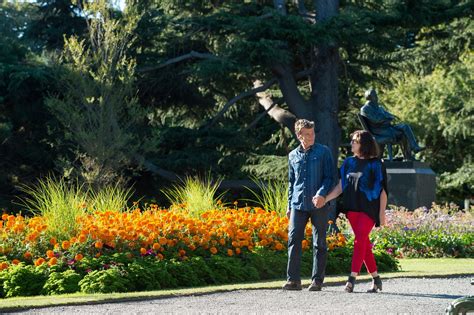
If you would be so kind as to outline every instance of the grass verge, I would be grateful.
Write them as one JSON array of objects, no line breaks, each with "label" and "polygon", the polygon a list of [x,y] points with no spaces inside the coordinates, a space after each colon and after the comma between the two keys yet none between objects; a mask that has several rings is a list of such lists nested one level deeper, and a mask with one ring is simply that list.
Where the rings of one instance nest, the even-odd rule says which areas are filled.
[{"label": "grass verge", "polygon": [[[31,308],[65,305],[75,305],[149,299],[154,298],[161,298],[192,295],[198,295],[221,292],[246,289],[250,290],[259,289],[279,289],[286,281],[280,280],[267,281],[254,283],[247,283],[180,289],[140,292],[100,294],[87,294],[79,293],[66,295],[23,297],[19,297],[0,300],[0,311],[8,311]],[[400,260],[402,271],[397,272],[385,273],[381,276],[385,279],[391,278],[414,277],[442,277],[464,275],[474,275],[474,259],[439,258],[441,259],[404,259]],[[327,285],[342,283],[346,280],[347,275],[339,276],[327,276],[325,282]],[[369,275],[362,275],[359,279],[369,279]],[[307,280],[305,285],[309,284],[309,280]]]}]

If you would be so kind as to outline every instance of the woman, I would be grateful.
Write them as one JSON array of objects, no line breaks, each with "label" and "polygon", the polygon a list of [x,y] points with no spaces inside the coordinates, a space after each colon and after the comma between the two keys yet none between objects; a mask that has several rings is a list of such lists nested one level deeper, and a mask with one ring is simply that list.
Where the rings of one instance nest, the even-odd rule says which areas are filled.
[{"label": "woman", "polygon": [[387,179],[385,167],[378,157],[378,148],[374,138],[368,131],[358,130],[351,135],[351,150],[355,156],[346,159],[343,163],[340,170],[341,178],[338,184],[326,197],[326,202],[335,198],[343,192],[343,207],[342,212],[346,214],[355,235],[354,248],[351,267],[351,273],[345,287],[346,292],[353,292],[356,278],[360,271],[363,263],[366,265],[367,270],[373,277],[372,287],[367,292],[376,292],[382,289],[382,283],[378,272],[369,237],[372,228],[385,225],[386,220],[385,213],[387,202]]}]

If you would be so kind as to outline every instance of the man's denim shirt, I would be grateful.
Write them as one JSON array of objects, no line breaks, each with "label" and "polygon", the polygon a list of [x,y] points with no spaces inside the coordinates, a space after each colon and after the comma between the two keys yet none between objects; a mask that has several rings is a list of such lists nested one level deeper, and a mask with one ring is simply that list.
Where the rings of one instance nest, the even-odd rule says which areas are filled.
[{"label": "man's denim shirt", "polygon": [[328,147],[320,144],[315,144],[305,152],[300,146],[289,153],[289,190],[288,207],[292,210],[298,210],[309,211],[315,208],[312,202],[312,198],[317,195],[325,197],[333,187],[336,173],[334,167],[331,153]]}]

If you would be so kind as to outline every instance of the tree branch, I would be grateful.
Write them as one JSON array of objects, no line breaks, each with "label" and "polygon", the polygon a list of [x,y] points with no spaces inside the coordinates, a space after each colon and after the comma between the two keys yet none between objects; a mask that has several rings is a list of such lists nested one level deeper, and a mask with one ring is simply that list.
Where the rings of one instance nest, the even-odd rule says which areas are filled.
[{"label": "tree branch", "polygon": [[155,66],[146,67],[136,70],[141,73],[146,72],[148,72],[160,69],[175,63],[178,63],[185,60],[195,58],[204,59],[221,60],[221,58],[209,53],[200,53],[195,51],[191,51],[190,53],[183,55],[170,59],[165,62]]},{"label": "tree branch", "polygon": [[[285,110],[278,106],[276,104],[268,94],[264,92],[258,92],[257,97],[259,102],[265,109],[269,116],[279,123],[286,127],[294,134],[294,123],[297,117],[292,113],[286,110]],[[256,80],[253,86],[257,88],[262,85],[262,81]]]},{"label": "tree branch", "polygon": [[242,99],[256,94],[256,93],[264,91],[277,82],[278,81],[274,78],[269,81],[256,88],[246,91],[236,96],[226,103],[224,106],[216,115],[206,128],[208,128],[215,124],[216,121],[223,116],[224,113],[234,104],[238,101]]},{"label": "tree branch", "polygon": [[279,99],[279,100],[273,102],[273,104],[267,109],[265,109],[265,111],[259,114],[247,127],[242,130],[245,131],[246,131],[256,126],[256,125],[262,118],[268,114],[268,113],[274,106],[279,105],[282,103],[283,103],[283,99]]}]

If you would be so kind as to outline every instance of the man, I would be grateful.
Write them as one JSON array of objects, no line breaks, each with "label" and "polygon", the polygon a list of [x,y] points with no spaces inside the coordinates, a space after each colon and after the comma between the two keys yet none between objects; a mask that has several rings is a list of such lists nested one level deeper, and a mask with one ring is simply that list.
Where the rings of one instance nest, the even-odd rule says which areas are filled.
[{"label": "man", "polygon": [[402,138],[408,145],[406,152],[404,153],[405,159],[412,160],[412,152],[417,153],[425,149],[425,148],[418,145],[412,130],[408,124],[401,124],[393,125],[390,123],[394,120],[395,116],[383,109],[378,103],[378,99],[376,91],[373,89],[365,91],[365,97],[367,101],[361,109],[360,114],[365,117],[370,131],[375,137],[378,143],[385,143],[386,141],[395,142]]},{"label": "man", "polygon": [[302,251],[302,242],[304,238],[306,223],[311,219],[313,235],[313,260],[312,281],[307,290],[314,291],[320,291],[324,280],[327,257],[326,233],[328,225],[328,208],[325,204],[325,197],[332,188],[334,180],[335,172],[331,153],[327,146],[315,143],[314,123],[305,119],[298,119],[295,124],[295,132],[301,144],[289,154],[289,194],[287,215],[289,219],[288,240],[288,252],[287,283],[283,286],[283,290],[302,290],[300,270]]}]

